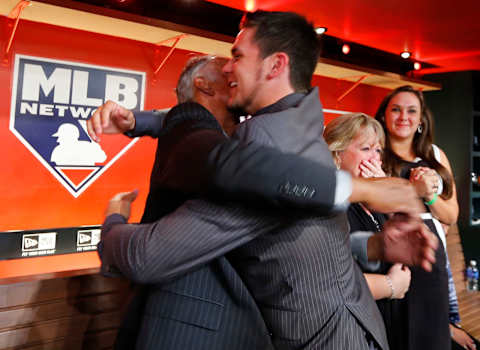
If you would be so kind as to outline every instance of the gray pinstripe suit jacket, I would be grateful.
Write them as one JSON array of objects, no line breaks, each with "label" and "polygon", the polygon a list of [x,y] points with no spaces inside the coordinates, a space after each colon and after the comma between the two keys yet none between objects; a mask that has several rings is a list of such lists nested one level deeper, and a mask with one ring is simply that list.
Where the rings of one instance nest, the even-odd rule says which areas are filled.
[{"label": "gray pinstripe suit jacket", "polygon": [[[256,349],[260,350],[273,349],[269,334],[255,301],[226,257],[220,257],[170,282],[138,286],[116,339],[115,349],[130,350],[135,349],[189,350]],[[169,113],[162,128],[156,129],[157,121],[151,120],[151,128],[141,129],[144,125],[137,121],[138,129],[134,136],[144,134],[159,137],[155,161],[150,181],[150,190],[142,220],[143,224],[153,222],[173,211],[193,194],[187,191],[173,190],[170,185],[176,181],[189,181],[178,177],[188,176],[190,163],[180,155],[195,146],[204,147],[210,142],[223,141],[225,137],[215,118],[205,109],[198,104],[188,103],[176,107]],[[119,215],[114,215],[105,221],[103,235],[116,223],[125,223],[125,219]],[[149,117],[155,117],[153,113]]]},{"label": "gray pinstripe suit jacket", "polygon": [[[274,345],[281,349],[368,349],[365,337],[366,330],[375,339],[382,349],[388,349],[383,322],[359,268],[352,259],[349,243],[349,231],[345,214],[327,217],[290,217],[258,212],[229,203],[218,203],[196,200],[189,201],[169,216],[151,225],[134,226],[130,225],[115,226],[105,240],[104,264],[116,265],[121,271],[132,279],[162,282],[192,269],[232,250],[231,261],[256,299],[268,327],[273,334]],[[318,92],[315,88],[297,105],[278,112],[264,113],[241,125],[237,131],[237,137],[244,143],[254,141],[273,146],[287,152],[292,152],[333,167],[333,163],[327,147],[321,136],[323,131],[323,116],[318,97]]]}]

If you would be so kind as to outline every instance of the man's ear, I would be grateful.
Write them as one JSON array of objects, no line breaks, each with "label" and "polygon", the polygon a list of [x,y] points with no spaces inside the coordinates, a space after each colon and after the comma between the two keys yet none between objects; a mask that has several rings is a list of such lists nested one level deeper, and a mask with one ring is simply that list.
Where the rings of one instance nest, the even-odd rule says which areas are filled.
[{"label": "man's ear", "polygon": [[267,74],[267,78],[271,79],[277,77],[282,74],[288,70],[289,62],[289,56],[284,52],[275,52],[267,58],[269,61],[269,73]]},{"label": "man's ear", "polygon": [[209,81],[203,77],[196,77],[193,82],[195,87],[195,88],[208,95],[212,96],[216,93],[215,92],[212,85],[210,81]]}]

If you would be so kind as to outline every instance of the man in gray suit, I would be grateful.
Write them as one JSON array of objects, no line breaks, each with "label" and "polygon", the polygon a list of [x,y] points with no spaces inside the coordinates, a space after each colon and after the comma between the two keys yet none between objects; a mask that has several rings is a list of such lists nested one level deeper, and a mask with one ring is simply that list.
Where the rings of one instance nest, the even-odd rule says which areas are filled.
[{"label": "man in gray suit", "polygon": [[[292,215],[288,216],[267,212],[263,213],[228,203],[219,203],[196,200],[187,202],[175,212],[151,225],[115,225],[104,232],[102,266],[114,266],[129,278],[142,282],[163,283],[230,251],[230,260],[256,299],[277,348],[343,349],[367,349],[371,346],[388,349],[383,323],[363,277],[351,256],[347,221],[344,213],[321,217]],[[329,189],[320,194],[337,204],[365,199],[376,206],[391,205],[389,201],[398,203],[398,194],[387,201],[364,191],[369,188],[378,193],[370,183],[353,181],[345,174],[336,172],[328,149],[321,136],[323,129],[323,117],[317,89],[310,90],[310,82],[318,55],[316,36],[311,25],[295,14],[258,12],[248,15],[232,49],[233,58],[224,69],[229,76],[231,91],[229,106],[243,108],[254,117],[238,127],[235,135],[239,144],[248,147],[253,141],[305,157],[321,164]],[[409,237],[421,243],[430,238],[417,221],[392,222],[393,231],[412,231]],[[379,255],[391,260],[412,263],[411,255],[394,254],[388,248]],[[211,162],[221,157],[222,145],[212,151]],[[424,260],[431,259],[431,242],[426,243]],[[282,193],[293,194],[287,182],[278,188]],[[412,193],[408,186],[397,182],[409,197]],[[120,196],[118,202],[128,205],[128,198],[124,202]],[[308,188],[299,195],[312,193]]]}]

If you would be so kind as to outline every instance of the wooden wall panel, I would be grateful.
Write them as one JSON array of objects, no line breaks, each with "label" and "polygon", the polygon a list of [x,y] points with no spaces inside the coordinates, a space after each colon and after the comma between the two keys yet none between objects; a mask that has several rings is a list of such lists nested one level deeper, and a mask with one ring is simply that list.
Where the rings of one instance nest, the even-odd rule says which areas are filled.
[{"label": "wooden wall panel", "polygon": [[465,271],[465,261],[459,234],[458,228],[455,224],[450,230],[447,236],[447,242],[448,252],[455,284],[459,301],[459,307],[462,327],[478,339],[480,339],[480,292],[470,292],[466,291]]},{"label": "wooden wall panel", "polygon": [[88,334],[86,335],[82,345],[82,349],[112,349],[117,332],[116,330],[111,330],[107,331],[104,331],[93,334]]},{"label": "wooden wall panel", "polygon": [[81,349],[106,349],[112,346],[123,315],[123,310],[127,302],[130,289],[128,281],[118,279],[108,279],[96,274],[76,277],[29,282],[0,286],[0,349],[66,349],[70,350]]}]

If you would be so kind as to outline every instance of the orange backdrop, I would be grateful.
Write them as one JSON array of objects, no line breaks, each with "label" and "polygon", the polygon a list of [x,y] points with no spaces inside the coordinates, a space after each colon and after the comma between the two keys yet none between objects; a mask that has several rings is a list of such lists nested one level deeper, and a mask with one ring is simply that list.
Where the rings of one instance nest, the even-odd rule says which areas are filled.
[{"label": "orange backdrop", "polygon": [[[16,33],[12,48],[0,64],[0,149],[3,165],[0,174],[0,191],[2,198],[0,205],[0,231],[37,229],[102,224],[104,210],[109,199],[116,193],[137,188],[141,192],[132,211],[132,221],[139,221],[148,190],[148,180],[154,157],[156,142],[149,138],[142,138],[120,158],[78,197],[74,198],[13,134],[9,129],[10,109],[14,59],[15,54],[70,61],[145,72],[146,76],[144,109],[165,108],[176,103],[173,91],[178,76],[190,53],[183,50],[176,50],[156,76],[152,73],[170,49],[141,42],[21,20]],[[315,76],[312,84],[320,86],[320,95],[325,109],[360,111],[372,115],[387,90],[361,84],[340,103],[336,101],[353,83],[319,76]],[[13,21],[0,16],[0,41],[3,55]],[[339,114],[326,112],[327,122]],[[121,138],[125,136],[110,136]]]}]

